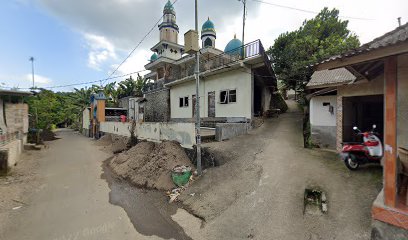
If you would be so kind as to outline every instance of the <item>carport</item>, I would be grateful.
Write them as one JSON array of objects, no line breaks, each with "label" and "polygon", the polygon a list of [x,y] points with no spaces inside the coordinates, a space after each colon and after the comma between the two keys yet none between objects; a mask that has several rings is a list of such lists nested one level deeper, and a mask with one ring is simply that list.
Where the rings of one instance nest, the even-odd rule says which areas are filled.
[{"label": "carport", "polygon": [[383,95],[370,95],[364,96],[343,97],[343,125],[342,123],[343,131],[343,142],[359,141],[358,137],[354,134],[353,127],[357,126],[360,130],[365,131],[371,130],[374,123],[377,127],[376,130],[379,134],[381,140],[383,140],[384,118],[384,99]]}]

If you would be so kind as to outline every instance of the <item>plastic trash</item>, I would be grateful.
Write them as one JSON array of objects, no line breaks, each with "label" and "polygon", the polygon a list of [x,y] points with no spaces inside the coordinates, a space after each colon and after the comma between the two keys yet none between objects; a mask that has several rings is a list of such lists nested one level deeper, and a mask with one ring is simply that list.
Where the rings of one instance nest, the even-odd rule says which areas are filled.
[{"label": "plastic trash", "polygon": [[171,175],[173,182],[179,187],[181,187],[185,185],[189,182],[190,178],[192,175],[191,167],[187,166],[177,166],[173,168]]}]

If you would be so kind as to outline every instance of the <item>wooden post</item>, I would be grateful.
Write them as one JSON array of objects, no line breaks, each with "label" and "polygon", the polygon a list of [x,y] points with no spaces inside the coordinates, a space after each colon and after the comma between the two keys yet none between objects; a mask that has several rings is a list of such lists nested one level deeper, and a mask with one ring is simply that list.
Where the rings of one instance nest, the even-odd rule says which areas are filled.
[{"label": "wooden post", "polygon": [[385,161],[384,164],[384,204],[390,207],[396,207],[397,199],[397,128],[397,56],[391,56],[386,59],[384,64],[385,92],[385,145],[384,157]]}]

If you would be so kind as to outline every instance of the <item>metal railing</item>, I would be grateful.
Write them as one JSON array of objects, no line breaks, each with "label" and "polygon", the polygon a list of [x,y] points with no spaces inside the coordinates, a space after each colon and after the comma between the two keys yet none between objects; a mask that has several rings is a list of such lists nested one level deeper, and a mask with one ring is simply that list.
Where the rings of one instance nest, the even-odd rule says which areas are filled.
[{"label": "metal railing", "polygon": [[[200,62],[200,72],[204,72],[206,71],[213,70],[224,67],[236,62],[250,58],[260,56],[267,57],[264,49],[259,39],[255,41],[251,42],[232,50],[218,55],[208,59],[202,59]],[[171,70],[170,75],[165,78],[164,83],[168,83],[194,75],[195,69],[195,62],[192,62],[187,65],[182,67],[180,66],[176,66]]]}]

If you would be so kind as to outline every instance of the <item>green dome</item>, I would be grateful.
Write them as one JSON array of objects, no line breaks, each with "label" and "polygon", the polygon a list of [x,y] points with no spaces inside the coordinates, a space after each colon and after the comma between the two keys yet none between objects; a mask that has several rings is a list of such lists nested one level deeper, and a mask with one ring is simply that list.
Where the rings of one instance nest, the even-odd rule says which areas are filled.
[{"label": "green dome", "polygon": [[211,31],[215,31],[215,27],[213,22],[208,18],[208,19],[202,26],[202,31],[206,31],[210,30]]},{"label": "green dome", "polygon": [[171,0],[168,0],[164,8],[164,11],[174,11],[174,9],[173,4],[169,1]]},{"label": "green dome", "polygon": [[150,57],[150,61],[152,62],[158,59],[158,55],[155,53]]},{"label": "green dome", "polygon": [[238,48],[242,47],[242,42],[234,36],[234,40],[233,38],[226,46],[224,52],[234,55],[235,54],[240,54]]}]

